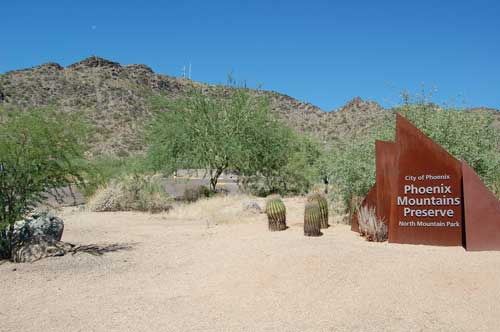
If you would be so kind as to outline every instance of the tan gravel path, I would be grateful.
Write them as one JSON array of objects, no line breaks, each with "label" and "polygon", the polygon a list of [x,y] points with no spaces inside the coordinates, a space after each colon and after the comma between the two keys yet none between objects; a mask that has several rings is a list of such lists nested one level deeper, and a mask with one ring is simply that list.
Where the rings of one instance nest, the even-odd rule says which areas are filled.
[{"label": "tan gravel path", "polygon": [[207,221],[190,219],[174,219],[168,215],[152,215],[137,213],[90,213],[65,211],[63,216],[67,224],[63,240],[81,243],[131,243],[134,249],[96,257],[85,254],[47,259],[31,264],[17,264],[5,263],[0,265],[0,331],[44,332],[53,331],[361,331],[407,331],[500,332],[500,252],[467,253],[462,248],[449,248],[368,243],[351,232],[347,226],[337,225],[326,230],[321,238],[303,237],[299,212],[289,219],[291,228],[284,232],[269,233],[262,214],[240,223],[207,226]]}]

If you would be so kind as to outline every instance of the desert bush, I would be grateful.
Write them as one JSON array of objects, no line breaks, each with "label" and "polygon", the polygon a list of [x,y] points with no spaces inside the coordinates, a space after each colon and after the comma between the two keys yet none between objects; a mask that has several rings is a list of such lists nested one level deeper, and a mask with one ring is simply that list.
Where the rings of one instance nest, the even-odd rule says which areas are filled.
[{"label": "desert bush", "polygon": [[242,189],[247,192],[259,196],[266,196],[272,193],[278,193],[282,195],[297,195],[307,193],[311,188],[319,183],[322,178],[318,161],[322,160],[323,148],[316,140],[307,136],[290,132],[286,128],[286,132],[277,135],[278,144],[269,142],[270,145],[274,144],[276,151],[271,152],[259,159],[254,161],[252,165],[253,170],[243,169],[239,178]]},{"label": "desert bush", "polygon": [[14,223],[21,219],[35,207],[46,199],[48,194],[58,195],[54,189],[82,182],[83,163],[88,127],[78,115],[59,112],[48,109],[21,111],[13,110],[7,111],[0,108],[0,254],[1,258],[10,258]]},{"label": "desert bush", "polygon": [[210,189],[205,186],[201,185],[196,185],[198,186],[188,186],[184,189],[183,198],[185,201],[190,203],[198,201],[201,198],[206,198],[211,196],[211,192]]},{"label": "desert bush", "polygon": [[143,211],[153,213],[163,212],[171,209],[173,201],[161,184],[161,175],[139,175],[135,174],[112,180],[105,186],[99,188],[89,200],[87,205],[90,210],[96,212],[123,211]]},{"label": "desert bush", "polygon": [[329,165],[330,181],[331,185],[330,196],[333,201],[341,201],[347,212],[351,213],[355,211],[355,207],[351,205],[352,197],[364,197],[368,192],[375,182],[375,140],[372,138],[351,142],[343,146],[339,146],[336,150],[332,150],[329,155],[330,161]]},{"label": "desert bush", "polygon": [[85,186],[79,188],[82,193],[89,198],[95,193],[97,189],[106,185],[113,179],[118,179],[133,174],[141,174],[146,173],[150,170],[143,155],[136,155],[124,157],[119,157],[108,155],[101,155],[103,156],[98,156],[86,162],[85,172],[82,174],[85,181]]},{"label": "desert bush", "polygon": [[321,145],[314,139],[304,135],[293,133],[289,139],[286,156],[287,157],[283,165],[267,172],[262,173],[266,180],[266,185],[265,189],[269,192],[277,192],[286,195],[294,194],[295,195],[307,193],[321,178],[318,166],[318,162],[323,152]]},{"label": "desert bush", "polygon": [[120,205],[123,199],[123,189],[120,183],[115,180],[111,180],[107,185],[97,188],[89,199],[87,203],[87,207],[90,211],[97,212],[101,212],[120,211],[121,207]]},{"label": "desert bush", "polygon": [[388,236],[388,230],[386,225],[383,220],[378,219],[376,215],[375,208],[366,206],[361,206],[358,210],[357,214],[360,234],[363,236],[365,236],[368,241],[383,242],[387,240]]}]

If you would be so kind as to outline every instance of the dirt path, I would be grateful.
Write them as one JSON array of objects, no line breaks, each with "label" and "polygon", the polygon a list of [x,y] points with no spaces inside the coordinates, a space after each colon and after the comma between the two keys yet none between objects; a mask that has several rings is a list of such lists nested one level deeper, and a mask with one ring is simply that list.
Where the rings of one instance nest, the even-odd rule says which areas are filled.
[{"label": "dirt path", "polygon": [[31,264],[0,264],[0,331],[318,331],[439,331],[468,332],[500,331],[500,252],[467,253],[463,249],[367,243],[349,230],[348,226],[336,225],[326,230],[321,238],[303,238],[299,209],[300,201],[291,202],[290,230],[270,234],[267,230],[263,215],[246,216],[243,221],[214,226],[202,218],[179,219],[177,215],[152,215],[135,213],[105,213],[65,212],[66,229],[63,240],[80,243],[129,243],[134,248],[97,257],[84,254],[47,259]]}]

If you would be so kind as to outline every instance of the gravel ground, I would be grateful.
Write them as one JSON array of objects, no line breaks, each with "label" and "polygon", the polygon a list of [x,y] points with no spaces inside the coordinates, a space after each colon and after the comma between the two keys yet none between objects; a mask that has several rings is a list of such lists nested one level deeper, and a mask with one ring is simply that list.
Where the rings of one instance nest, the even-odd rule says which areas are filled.
[{"label": "gravel ground", "polygon": [[297,199],[286,202],[289,209],[289,230],[282,232],[268,233],[264,215],[257,214],[216,225],[200,218],[180,218],[178,214],[151,215],[138,213],[89,213],[65,209],[62,215],[66,223],[63,240],[75,243],[128,243],[132,249],[109,253],[100,257],[84,254],[46,259],[32,264],[13,264],[4,262],[0,267],[0,331],[274,331],[438,331],[469,332],[500,331],[500,252],[469,253],[458,247],[453,248],[369,243],[350,231],[346,225],[335,225],[324,231],[324,237],[307,238],[302,235],[301,212],[303,201]]}]

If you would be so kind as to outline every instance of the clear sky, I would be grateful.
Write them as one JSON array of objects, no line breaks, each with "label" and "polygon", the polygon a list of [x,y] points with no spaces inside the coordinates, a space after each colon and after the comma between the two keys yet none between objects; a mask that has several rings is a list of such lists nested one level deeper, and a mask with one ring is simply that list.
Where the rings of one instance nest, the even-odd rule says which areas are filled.
[{"label": "clear sky", "polygon": [[262,83],[264,89],[275,90],[317,105],[326,110],[335,109],[356,96],[376,101],[388,107],[400,102],[399,93],[405,89],[417,94],[423,84],[427,90],[437,87],[434,101],[451,103],[457,106],[484,106],[500,108],[500,1],[450,1],[446,0],[390,1],[270,1],[259,0],[249,1],[93,1],[12,1],[2,1],[0,8],[0,72],[29,67],[50,61],[68,65],[91,55],[96,55],[126,64],[145,63],[157,72],[180,77],[183,65],[192,64],[192,76],[194,80],[212,83],[225,83],[228,72],[233,71],[237,79],[247,81],[251,87]]}]

